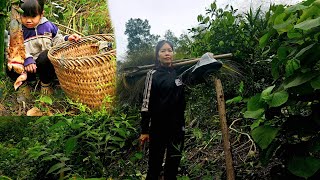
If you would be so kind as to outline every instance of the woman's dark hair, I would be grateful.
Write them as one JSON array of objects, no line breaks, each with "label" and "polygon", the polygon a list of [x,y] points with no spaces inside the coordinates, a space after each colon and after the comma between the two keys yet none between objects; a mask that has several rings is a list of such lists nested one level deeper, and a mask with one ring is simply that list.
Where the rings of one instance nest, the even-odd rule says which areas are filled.
[{"label": "woman's dark hair", "polygon": [[24,0],[24,2],[21,6],[21,8],[24,12],[23,11],[23,16],[37,17],[35,16],[40,15],[41,15],[44,9],[44,5],[45,1],[44,3],[45,0]]},{"label": "woman's dark hair", "polygon": [[158,54],[162,46],[167,43],[172,49],[173,50],[174,50],[173,45],[170,41],[164,40],[162,40],[158,42],[156,46],[155,53],[155,58],[156,56],[155,61],[155,65],[157,68],[160,64],[160,62],[158,58]]}]

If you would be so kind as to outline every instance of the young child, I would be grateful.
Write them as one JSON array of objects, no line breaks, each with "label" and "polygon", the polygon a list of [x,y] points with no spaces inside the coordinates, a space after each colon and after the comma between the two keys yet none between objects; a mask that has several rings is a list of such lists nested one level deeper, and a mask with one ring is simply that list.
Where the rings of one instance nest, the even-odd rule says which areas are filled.
[{"label": "young child", "polygon": [[[80,36],[76,34],[71,34],[73,35],[63,37],[56,25],[49,21],[44,17],[44,6],[45,0],[25,0],[21,7],[24,12],[21,16],[22,28],[23,32],[24,42],[26,53],[26,58],[24,62],[24,67],[27,74],[27,81],[31,81],[36,80],[36,75],[38,73],[41,84],[41,88],[40,93],[44,95],[50,95],[54,92],[51,86],[51,83],[55,76],[55,72],[53,66],[48,58],[48,50],[53,46],[61,42],[66,41],[78,41],[80,38]],[[30,87],[25,84],[28,82],[24,82],[24,85],[19,87],[21,94],[30,94]],[[13,79],[15,79],[20,75],[13,71],[7,71],[7,75]]]}]

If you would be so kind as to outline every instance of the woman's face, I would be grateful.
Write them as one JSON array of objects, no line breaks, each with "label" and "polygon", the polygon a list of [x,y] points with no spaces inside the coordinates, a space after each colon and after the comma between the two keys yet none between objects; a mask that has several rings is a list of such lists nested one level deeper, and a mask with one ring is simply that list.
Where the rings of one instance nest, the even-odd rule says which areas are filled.
[{"label": "woman's face", "polygon": [[168,43],[165,43],[160,49],[158,52],[158,58],[159,60],[161,65],[164,66],[170,66],[172,65],[173,55],[173,49],[171,47]]}]

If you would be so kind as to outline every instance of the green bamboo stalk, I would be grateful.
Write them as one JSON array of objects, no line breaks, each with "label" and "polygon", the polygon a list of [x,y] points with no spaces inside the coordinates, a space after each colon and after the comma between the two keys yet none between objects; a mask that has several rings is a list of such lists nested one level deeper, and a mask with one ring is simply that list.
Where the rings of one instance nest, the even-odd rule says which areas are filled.
[{"label": "green bamboo stalk", "polygon": [[4,40],[5,28],[6,28],[5,24],[6,14],[5,10],[7,9],[7,0],[1,0],[0,3],[0,73],[1,75],[4,74],[4,59],[5,45]]}]

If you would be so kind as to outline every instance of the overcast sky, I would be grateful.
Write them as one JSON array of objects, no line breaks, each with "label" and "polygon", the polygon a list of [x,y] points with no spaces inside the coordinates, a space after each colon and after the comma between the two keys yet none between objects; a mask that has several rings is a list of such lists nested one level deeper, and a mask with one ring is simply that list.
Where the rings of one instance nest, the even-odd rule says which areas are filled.
[{"label": "overcast sky", "polygon": [[[210,7],[213,0],[108,0],[110,16],[111,16],[112,23],[115,29],[116,42],[117,46],[117,52],[120,59],[125,54],[127,43],[127,37],[124,33],[125,29],[125,23],[131,18],[147,19],[151,28],[151,34],[154,34],[164,36],[165,31],[169,29],[178,37],[183,33],[187,33],[187,29],[198,25],[197,20],[197,16],[200,14],[205,14],[205,9]],[[236,8],[243,11],[249,8],[250,4],[257,7],[261,4],[267,5],[269,2],[280,3],[293,4],[297,2],[301,2],[303,0],[217,0],[218,8],[224,8],[226,4],[231,4]]]}]

